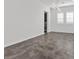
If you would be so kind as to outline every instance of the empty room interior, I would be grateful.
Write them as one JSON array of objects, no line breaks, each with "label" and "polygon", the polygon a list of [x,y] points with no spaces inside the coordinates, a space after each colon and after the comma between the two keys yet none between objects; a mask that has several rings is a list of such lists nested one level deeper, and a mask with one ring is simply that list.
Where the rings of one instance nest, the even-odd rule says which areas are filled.
[{"label": "empty room interior", "polygon": [[7,59],[74,59],[74,1],[72,0],[4,0],[4,29],[5,27],[4,32],[5,32],[4,35],[4,58]]}]

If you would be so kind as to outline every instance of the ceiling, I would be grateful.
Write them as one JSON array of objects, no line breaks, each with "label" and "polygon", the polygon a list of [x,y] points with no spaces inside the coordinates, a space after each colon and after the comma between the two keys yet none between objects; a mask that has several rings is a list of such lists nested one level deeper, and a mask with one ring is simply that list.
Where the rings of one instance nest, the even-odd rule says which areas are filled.
[{"label": "ceiling", "polygon": [[40,0],[43,4],[48,6],[54,4],[58,4],[56,5],[61,4],[71,3],[72,2],[73,4],[73,0]]}]

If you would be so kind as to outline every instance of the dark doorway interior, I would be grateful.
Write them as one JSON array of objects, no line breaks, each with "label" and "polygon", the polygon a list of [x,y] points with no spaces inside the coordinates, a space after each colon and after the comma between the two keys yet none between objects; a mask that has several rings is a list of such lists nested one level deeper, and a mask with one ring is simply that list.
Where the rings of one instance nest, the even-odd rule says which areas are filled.
[{"label": "dark doorway interior", "polygon": [[45,10],[44,15],[44,32],[46,35],[47,31],[47,12]]}]

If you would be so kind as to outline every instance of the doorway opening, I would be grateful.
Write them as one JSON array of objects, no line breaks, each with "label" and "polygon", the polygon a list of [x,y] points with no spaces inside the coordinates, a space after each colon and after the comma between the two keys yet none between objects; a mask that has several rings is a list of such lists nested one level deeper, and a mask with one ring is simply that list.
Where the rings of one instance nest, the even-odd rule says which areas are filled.
[{"label": "doorway opening", "polygon": [[47,14],[48,14],[45,10],[44,12],[44,34],[47,34]]}]

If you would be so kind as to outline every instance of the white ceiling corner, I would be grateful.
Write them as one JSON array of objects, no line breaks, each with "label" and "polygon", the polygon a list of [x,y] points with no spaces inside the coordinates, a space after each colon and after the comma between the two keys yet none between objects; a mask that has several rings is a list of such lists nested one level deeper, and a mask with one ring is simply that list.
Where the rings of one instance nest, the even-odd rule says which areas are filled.
[{"label": "white ceiling corner", "polygon": [[48,6],[54,4],[64,4],[73,2],[73,0],[40,0],[43,4]]}]

